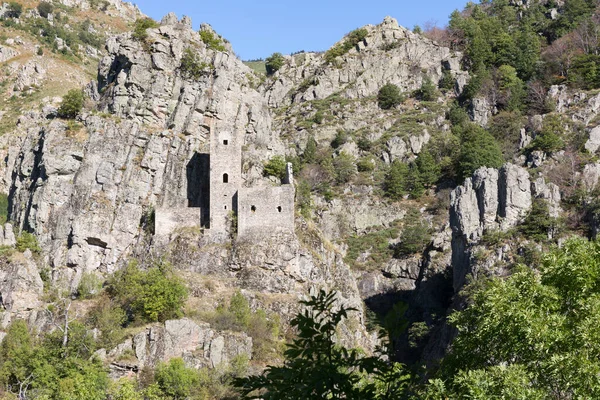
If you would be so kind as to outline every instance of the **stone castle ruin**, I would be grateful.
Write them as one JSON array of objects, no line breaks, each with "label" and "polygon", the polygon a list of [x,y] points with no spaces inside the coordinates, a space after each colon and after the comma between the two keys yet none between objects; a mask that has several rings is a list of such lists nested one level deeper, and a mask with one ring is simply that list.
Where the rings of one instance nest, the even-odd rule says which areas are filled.
[{"label": "stone castle ruin", "polygon": [[294,232],[294,202],[295,190],[291,163],[287,164],[285,177],[279,186],[265,185],[253,187],[245,187],[242,175],[242,142],[239,136],[226,131],[218,131],[210,129],[210,154],[200,154],[199,158],[206,161],[200,163],[202,171],[194,175],[196,182],[188,181],[188,186],[197,184],[200,199],[196,201],[188,201],[188,207],[168,207],[158,208],[155,212],[155,234],[164,237],[171,235],[177,228],[194,227],[204,227],[209,234],[219,237],[226,237],[231,231],[233,220],[237,219],[237,238],[251,239],[278,231]]}]

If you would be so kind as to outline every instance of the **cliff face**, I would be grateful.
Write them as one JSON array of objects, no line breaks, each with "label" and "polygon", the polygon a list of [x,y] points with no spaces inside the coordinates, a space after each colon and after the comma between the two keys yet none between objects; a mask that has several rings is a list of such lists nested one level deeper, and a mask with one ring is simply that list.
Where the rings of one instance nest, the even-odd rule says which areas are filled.
[{"label": "cliff face", "polygon": [[[134,258],[143,263],[159,259],[167,260],[188,282],[193,307],[213,309],[238,288],[254,307],[267,309],[280,316],[285,325],[297,310],[297,300],[316,288],[336,289],[342,302],[358,309],[340,332],[343,343],[373,349],[376,335],[366,330],[365,308],[384,315],[401,300],[409,304],[409,331],[395,342],[399,360],[410,362],[439,359],[452,337],[452,331],[443,321],[448,310],[461,305],[458,294],[471,275],[504,274],[530,243],[515,240],[489,245],[490,234],[509,234],[523,222],[537,200],[544,202],[552,219],[566,214],[561,200],[570,186],[581,182],[585,204],[594,202],[591,194],[600,179],[600,165],[592,159],[576,161],[586,165],[565,178],[569,153],[519,155],[499,169],[481,168],[457,187],[429,188],[424,198],[412,199],[408,194],[393,201],[382,195],[382,179],[394,161],[411,163],[425,150],[456,146],[446,114],[470,77],[461,68],[462,55],[401,27],[389,16],[379,26],[365,26],[366,36],[343,55],[328,60],[324,54],[303,53],[285,57],[284,66],[270,78],[260,77],[235,57],[230,45],[206,24],[200,29],[220,44],[205,43],[186,17],[180,20],[170,13],[141,40],[126,32],[109,37],[105,49],[88,57],[100,60],[95,79],[84,88],[89,102],[76,122],[56,118],[60,98],[45,92],[32,109],[17,117],[8,132],[0,137],[0,190],[8,195],[10,222],[0,227],[0,245],[13,248],[21,232],[33,232],[41,247],[41,256],[18,252],[0,262],[0,292],[5,311],[1,325],[3,329],[15,318],[26,318],[41,329],[49,327],[43,288],[54,285],[74,296],[83,275],[92,274],[103,280]],[[213,235],[204,222],[209,204],[210,132],[233,134],[241,147],[241,188],[269,194],[278,179],[263,176],[264,163],[277,154],[299,163],[313,143],[314,159],[298,178],[309,188],[297,186],[296,206],[309,205],[309,215],[294,214],[295,232],[270,227],[236,239],[234,218],[224,235]],[[252,341],[247,335],[215,330],[202,321],[181,319],[146,328],[116,347],[98,353],[112,365],[115,376],[180,355],[195,367],[219,365],[241,354],[252,355]],[[56,78],[60,60],[31,55],[36,48],[32,38],[0,46],[0,63],[11,63],[7,96],[26,92],[37,97],[45,86],[78,85],[88,77],[70,63],[61,81]],[[584,147],[592,154],[599,152],[597,119],[600,109],[600,94],[570,93],[564,86],[550,89],[548,99],[567,120],[583,124]],[[375,96],[386,83],[396,84],[406,97],[395,109],[381,110]],[[448,76],[452,85],[425,102],[410,94],[429,80],[435,83]],[[544,116],[532,116],[521,132],[520,149],[524,149],[543,123]],[[492,117],[492,106],[474,101],[472,119],[484,126]],[[417,251],[395,252],[420,227],[426,235]],[[133,7],[111,2],[111,9],[130,21],[137,15]],[[336,177],[343,158],[351,159],[351,182]],[[434,330],[414,339],[413,323],[419,322]],[[128,363],[116,361],[125,354],[136,354]],[[72,3],[85,11],[86,1]],[[592,229],[597,233],[599,224],[596,214]],[[23,54],[33,58],[16,63]]]},{"label": "cliff face", "polygon": [[[202,156],[209,152],[209,131],[229,132],[241,138],[244,150],[242,169],[244,184],[271,184],[262,177],[262,161],[275,154],[284,154],[284,144],[272,128],[272,112],[263,96],[253,86],[253,77],[249,69],[229,51],[218,51],[208,48],[186,18],[181,21],[169,14],[158,28],[148,30],[148,39],[142,42],[124,34],[111,38],[98,68],[98,80],[86,88],[89,97],[97,102],[97,111],[83,113],[75,124],[56,119],[56,107],[50,102],[40,111],[32,111],[20,117],[14,134],[4,136],[3,186],[8,190],[12,225],[16,232],[34,232],[42,249],[43,260],[37,268],[27,268],[25,276],[11,274],[12,263],[5,272],[7,283],[0,288],[9,313],[3,324],[18,316],[28,318],[40,328],[48,321],[39,310],[43,294],[39,286],[41,268],[49,268],[51,282],[75,293],[83,274],[108,276],[132,258],[166,257],[177,270],[201,275],[224,285],[230,290],[237,288],[266,295],[254,305],[268,309],[285,310],[283,322],[292,315],[298,298],[315,287],[337,288],[341,300],[359,309],[363,307],[356,283],[342,257],[312,226],[299,226],[297,235],[271,229],[258,239],[233,241],[202,232],[200,216],[196,222],[186,221],[192,230],[176,227],[163,236],[151,234],[148,219],[156,210],[173,209],[196,216],[195,210],[205,202],[208,195],[207,173],[208,161]],[[114,366],[116,371],[155,363],[159,360],[184,355],[186,350],[143,350],[143,334],[106,357],[112,361],[131,345],[138,359],[134,366]],[[207,361],[197,361],[204,366],[229,360],[221,352],[250,352],[251,343],[242,342],[212,333],[207,342]],[[361,328],[343,332],[343,340],[369,348],[375,343],[364,328],[362,312],[351,318]],[[198,79],[192,79],[181,71],[182,58],[187,49],[191,49],[205,69]],[[154,329],[148,335],[154,343],[174,334]],[[191,287],[198,298],[220,300],[222,293],[202,293]],[[14,237],[6,237],[7,243],[14,245]],[[226,350],[211,350],[216,345]],[[9,223],[5,231],[13,233]],[[216,35],[207,25],[205,29]]]}]

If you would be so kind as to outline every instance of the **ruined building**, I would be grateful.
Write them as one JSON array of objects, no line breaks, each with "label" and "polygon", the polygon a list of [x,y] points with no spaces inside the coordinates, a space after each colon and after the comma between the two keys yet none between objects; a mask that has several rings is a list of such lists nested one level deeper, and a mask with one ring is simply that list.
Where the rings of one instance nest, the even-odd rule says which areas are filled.
[{"label": "ruined building", "polygon": [[285,177],[280,185],[275,186],[267,184],[253,187],[245,187],[242,175],[242,140],[238,135],[225,131],[211,129],[209,154],[202,154],[202,159],[208,159],[208,170],[204,164],[204,170],[195,175],[199,181],[186,183],[190,185],[199,185],[205,190],[199,190],[202,200],[195,202],[188,201],[189,208],[176,207],[156,209],[155,234],[168,237],[176,228],[201,226],[207,228],[210,235],[224,236],[231,232],[232,222],[237,219],[237,238],[258,238],[264,233],[271,233],[278,230],[294,233],[294,200],[295,190],[291,163],[287,164]]}]

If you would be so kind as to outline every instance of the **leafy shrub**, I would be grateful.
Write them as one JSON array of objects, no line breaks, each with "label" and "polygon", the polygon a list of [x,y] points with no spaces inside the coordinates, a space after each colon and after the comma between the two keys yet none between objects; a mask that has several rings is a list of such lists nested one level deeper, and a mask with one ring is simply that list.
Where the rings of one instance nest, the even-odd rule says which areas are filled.
[{"label": "leafy shrub", "polygon": [[42,1],[38,4],[37,9],[39,13],[43,18],[47,18],[49,14],[53,13],[53,6],[50,2]]},{"label": "leafy shrub", "polygon": [[200,61],[197,54],[190,48],[186,48],[182,56],[180,68],[183,75],[189,78],[196,80],[209,73],[211,65]]},{"label": "leafy shrub", "polygon": [[42,56],[44,53],[44,51],[42,47],[43,46],[39,46],[36,52],[36,53],[38,56]]},{"label": "leafy shrub", "polygon": [[467,124],[461,134],[461,147],[457,162],[457,169],[458,175],[461,180],[472,175],[475,170],[483,166],[490,168],[499,168],[504,162],[502,152],[498,144],[492,135],[482,128],[474,124]]},{"label": "leafy shrub", "polygon": [[[393,253],[393,249],[390,245],[390,240],[397,239],[399,231],[395,225],[389,228],[376,230],[360,235],[354,235],[347,238],[346,242],[348,249],[346,253],[345,262],[355,268],[369,269],[374,268],[378,268],[392,257]],[[368,253],[366,259],[359,260],[359,255]]]},{"label": "leafy shrub", "polygon": [[[22,399],[39,398],[63,400],[106,400],[106,389],[108,385],[108,377],[103,365],[92,355],[95,349],[92,337],[83,324],[71,320],[65,342],[62,330],[57,329],[38,338],[31,334],[25,321],[16,319],[9,327],[0,347],[0,384],[5,388],[12,388]],[[8,396],[7,399],[16,399],[18,396]]]},{"label": "leafy shrub", "polygon": [[123,327],[127,320],[127,316],[124,310],[105,295],[103,295],[88,315],[88,322],[92,327],[97,329],[101,333],[98,339],[98,344],[102,347],[110,349],[120,343],[124,336]]},{"label": "leafy shrub", "polygon": [[390,109],[395,107],[403,102],[403,97],[398,86],[389,83],[380,88],[377,96],[378,104],[381,109]]},{"label": "leafy shrub", "polygon": [[556,114],[548,115],[544,120],[542,129],[534,138],[529,147],[529,151],[540,150],[549,153],[555,152],[564,149],[565,144],[561,137],[565,130],[560,116]]},{"label": "leafy shrub", "polygon": [[181,358],[173,358],[167,363],[161,363],[156,367],[155,378],[157,383],[162,392],[170,399],[188,399],[195,386],[199,383],[199,378],[196,370],[191,368],[187,368]]},{"label": "leafy shrub", "polygon": [[181,280],[174,274],[170,265],[164,261],[145,270],[140,269],[136,261],[132,261],[123,269],[114,274],[108,285],[108,294],[129,314],[130,318],[136,318],[150,322],[160,321],[181,316],[181,310],[187,295],[187,290]]},{"label": "leafy shrub", "polygon": [[28,248],[32,253],[37,254],[41,253],[41,248],[38,243],[35,235],[31,233],[23,231],[17,239],[16,244],[16,249],[21,252],[25,252]]},{"label": "leafy shrub", "polygon": [[441,173],[441,168],[440,164],[436,161],[431,153],[428,149],[423,149],[415,161],[415,164],[419,172],[421,182],[425,187],[429,187],[433,185],[440,179]]},{"label": "leafy shrub", "polygon": [[201,30],[199,33],[201,39],[206,45],[210,49],[223,52],[227,50],[226,49],[221,40],[215,33],[209,30]]},{"label": "leafy shrub", "polygon": [[7,10],[4,15],[5,17],[10,18],[18,19],[21,15],[23,10],[23,6],[19,3],[12,1],[8,3],[8,7]]},{"label": "leafy shrub", "polygon": [[78,296],[83,299],[87,299],[91,298],[100,293],[102,286],[102,279],[95,274],[96,273],[83,273],[82,277],[78,286],[77,292]]},{"label": "leafy shrub", "polygon": [[400,242],[396,246],[394,252],[394,257],[399,257],[422,252],[431,239],[430,231],[426,221],[424,221],[420,213],[416,210],[410,210],[404,218],[405,222],[400,238]]},{"label": "leafy shrub", "polygon": [[90,19],[87,19],[81,23],[78,30],[77,35],[78,39],[83,43],[91,46],[96,48],[100,48],[104,45],[104,40],[97,34],[90,31],[91,23]]},{"label": "leafy shrub", "polygon": [[285,360],[280,367],[270,366],[260,376],[252,376],[234,381],[241,394],[241,399],[267,398],[272,399],[349,399],[360,400],[365,399],[378,400],[404,398],[410,377],[400,364],[389,363],[379,358],[362,356],[358,349],[346,349],[335,340],[339,325],[352,309],[338,306],[336,293],[328,293],[321,291],[317,296],[311,296],[310,300],[300,302],[306,307],[291,321],[291,325],[297,329],[297,336],[285,351]]},{"label": "leafy shrub", "polygon": [[266,71],[268,76],[272,75],[280,69],[283,65],[285,60],[283,55],[279,52],[275,52],[270,56],[266,58],[265,63]]},{"label": "leafy shrub", "polygon": [[205,317],[216,329],[223,330],[231,330],[241,332],[246,332],[253,340],[253,358],[263,361],[271,359],[278,351],[279,344],[278,341],[280,325],[280,321],[277,315],[268,315],[264,310],[258,309],[253,312],[248,301],[240,291],[236,291],[229,301],[229,305],[224,304],[220,304],[217,308],[216,312]]},{"label": "leafy shrub", "polygon": [[425,77],[422,83],[421,88],[415,91],[414,96],[419,99],[425,101],[432,101],[436,99],[437,93],[436,87],[429,77]]},{"label": "leafy shrub", "polygon": [[450,71],[444,69],[441,77],[438,83],[438,86],[440,89],[448,91],[454,89],[455,84],[455,80],[450,72]]},{"label": "leafy shrub", "polygon": [[336,181],[339,183],[345,183],[349,182],[356,173],[355,160],[353,156],[343,151],[333,160],[333,165],[335,169]]},{"label": "leafy shrub", "polygon": [[135,21],[134,28],[133,37],[139,41],[145,42],[148,37],[147,29],[156,28],[160,25],[157,22],[150,18],[140,18]]},{"label": "leafy shrub", "polygon": [[353,48],[360,42],[364,40],[368,34],[368,30],[361,28],[353,31],[349,33],[344,41],[340,44],[336,45],[330,49],[325,53],[324,58],[327,63],[332,63],[336,60],[334,59],[345,54]]},{"label": "leafy shrub", "polygon": [[357,168],[359,172],[370,172],[374,170],[376,164],[375,159],[371,156],[367,156],[369,157],[362,157],[357,163]]},{"label": "leafy shrub", "polygon": [[276,177],[280,179],[285,179],[287,164],[285,158],[282,156],[278,155],[273,157],[264,165],[263,172],[263,176],[272,176]]},{"label": "leafy shrub", "polygon": [[523,222],[519,227],[519,231],[526,237],[538,241],[544,241],[548,240],[549,235],[551,236],[556,233],[558,226],[558,222],[556,218],[552,218],[549,214],[549,210],[548,203],[544,200],[539,198],[535,198],[532,204],[532,208]]},{"label": "leafy shrub", "polygon": [[75,118],[79,114],[83,108],[84,102],[84,97],[82,89],[71,89],[63,98],[63,100],[58,110],[58,116],[62,118],[69,119]]},{"label": "leafy shrub", "polygon": [[390,168],[385,177],[384,182],[384,190],[387,196],[395,200],[401,199],[406,193],[406,177],[408,173],[409,169],[407,165],[399,160],[394,160]]},{"label": "leafy shrub", "polygon": [[336,132],[336,136],[335,137],[331,143],[332,148],[337,148],[348,142],[349,138],[349,137],[348,133],[344,130],[341,129]]}]

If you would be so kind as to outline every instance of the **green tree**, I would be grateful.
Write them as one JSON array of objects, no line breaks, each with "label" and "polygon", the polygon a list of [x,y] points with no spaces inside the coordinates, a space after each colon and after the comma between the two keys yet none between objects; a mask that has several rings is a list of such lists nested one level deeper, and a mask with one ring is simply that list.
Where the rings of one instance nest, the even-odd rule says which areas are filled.
[{"label": "green tree", "polygon": [[437,92],[436,85],[432,82],[430,78],[426,76],[423,80],[420,89],[416,90],[414,94],[419,99],[425,101],[432,101],[436,99]]},{"label": "green tree", "polygon": [[226,48],[223,44],[221,38],[212,31],[213,30],[204,29],[199,32],[201,39],[206,45],[209,49],[217,51],[225,52]]},{"label": "green tree", "polygon": [[467,390],[481,398],[495,398],[500,393],[506,393],[508,398],[538,398],[551,399],[600,398],[600,296],[600,242],[579,238],[567,240],[562,247],[554,249],[544,257],[538,272],[521,265],[509,278],[494,278],[474,283],[470,289],[467,308],[451,315],[450,320],[459,333],[452,345],[451,352],[442,365],[441,379],[445,380],[446,396],[450,398],[464,398],[458,394]]},{"label": "green tree", "polygon": [[461,146],[457,162],[457,171],[460,180],[464,179],[472,175],[475,170],[483,166],[491,168],[499,168],[504,162],[501,149],[492,135],[482,128],[474,124],[467,124],[461,134]]},{"label": "green tree", "polygon": [[166,395],[168,399],[177,400],[183,400],[188,399],[194,388],[199,382],[199,377],[197,371],[191,368],[187,368],[181,358],[173,358],[167,363],[162,363],[157,366],[155,374],[155,379],[162,392]]},{"label": "green tree", "polygon": [[82,89],[70,89],[67,93],[63,98],[62,102],[58,110],[58,116],[62,118],[69,119],[73,119],[82,111],[84,103],[84,97]]},{"label": "green tree", "polygon": [[200,61],[198,55],[190,48],[186,48],[183,54],[180,67],[182,74],[186,77],[196,80],[200,79],[203,76],[209,74],[211,67],[210,65],[204,62]]},{"label": "green tree", "polygon": [[263,176],[273,176],[280,179],[284,179],[286,174],[287,163],[284,157],[280,155],[276,155],[271,158],[264,166],[263,171]]},{"label": "green tree", "polygon": [[265,61],[265,65],[267,73],[268,76],[272,75],[280,69],[284,64],[285,60],[284,56],[280,53],[276,52],[271,55],[271,56],[267,57]]},{"label": "green tree", "polygon": [[49,14],[53,13],[53,6],[50,2],[42,1],[38,4],[37,9],[39,13],[43,18],[47,18]]},{"label": "green tree", "polygon": [[313,136],[309,136],[305,149],[302,155],[302,161],[305,163],[310,164],[315,162],[316,161],[317,149],[317,143]]},{"label": "green tree", "polygon": [[333,160],[333,164],[335,171],[336,181],[341,184],[349,182],[354,176],[356,172],[355,158],[351,155],[343,151]]},{"label": "green tree", "polygon": [[422,252],[431,240],[430,228],[418,210],[412,209],[407,212],[404,218],[405,221],[403,229],[401,234],[399,243],[394,247],[394,256],[398,258],[408,255]]},{"label": "green tree", "polygon": [[135,21],[134,26],[133,37],[139,41],[144,42],[148,37],[147,29],[156,28],[159,26],[157,22],[150,18],[139,18]]},{"label": "green tree", "polygon": [[529,150],[540,150],[548,153],[552,153],[560,150],[564,148],[565,144],[561,137],[565,133],[565,128],[561,117],[557,114],[550,114],[544,119],[542,129],[535,137],[529,146]]},{"label": "green tree", "polygon": [[440,179],[441,173],[441,167],[439,163],[435,159],[429,150],[430,149],[424,149],[417,157],[415,164],[419,172],[421,182],[425,187],[429,187],[433,185]]},{"label": "green tree", "polygon": [[399,200],[407,193],[406,188],[406,176],[408,175],[409,169],[407,165],[399,160],[394,160],[390,168],[385,177],[383,185],[384,190],[387,196],[395,200]]},{"label": "green tree", "polygon": [[315,296],[311,296],[309,300],[301,302],[306,308],[291,321],[291,325],[297,329],[297,337],[289,344],[285,354],[284,364],[278,367],[270,366],[260,375],[235,380],[235,384],[239,389],[243,399],[287,400],[296,399],[352,399],[356,400],[371,399],[397,399],[405,393],[408,385],[409,376],[399,364],[389,363],[375,357],[364,357],[355,349],[346,349],[336,344],[335,337],[336,329],[349,312],[356,310],[342,306],[336,307],[336,294],[321,291]]},{"label": "green tree", "polygon": [[520,110],[522,108],[526,93],[524,83],[518,78],[516,69],[509,65],[503,65],[498,68],[497,73],[498,85],[499,93],[498,104],[500,108],[512,111]]},{"label": "green tree", "polygon": [[181,280],[174,274],[170,265],[165,262],[160,262],[144,270],[140,269],[136,261],[132,261],[123,269],[114,274],[108,285],[108,293],[114,299],[131,315],[147,322],[161,321],[180,316],[182,307],[187,296],[187,290]]},{"label": "green tree", "polygon": [[403,99],[399,87],[393,84],[389,83],[380,88],[377,98],[379,107],[386,110],[393,108],[402,103]]},{"label": "green tree", "polygon": [[19,3],[12,1],[8,3],[8,5],[7,10],[4,15],[5,17],[10,18],[18,19],[21,15],[23,10],[23,6]]},{"label": "green tree", "polygon": [[532,208],[523,222],[519,227],[519,229],[525,237],[538,241],[546,241],[550,237],[555,234],[558,227],[558,222],[556,218],[552,218],[549,214],[549,210],[548,203],[544,200],[539,198],[535,198],[532,204]]},{"label": "green tree", "polygon": [[31,384],[32,373],[31,362],[34,352],[34,344],[27,325],[25,321],[21,320],[16,320],[9,326],[5,337],[0,346],[0,380],[3,386],[19,388],[21,392]]}]

